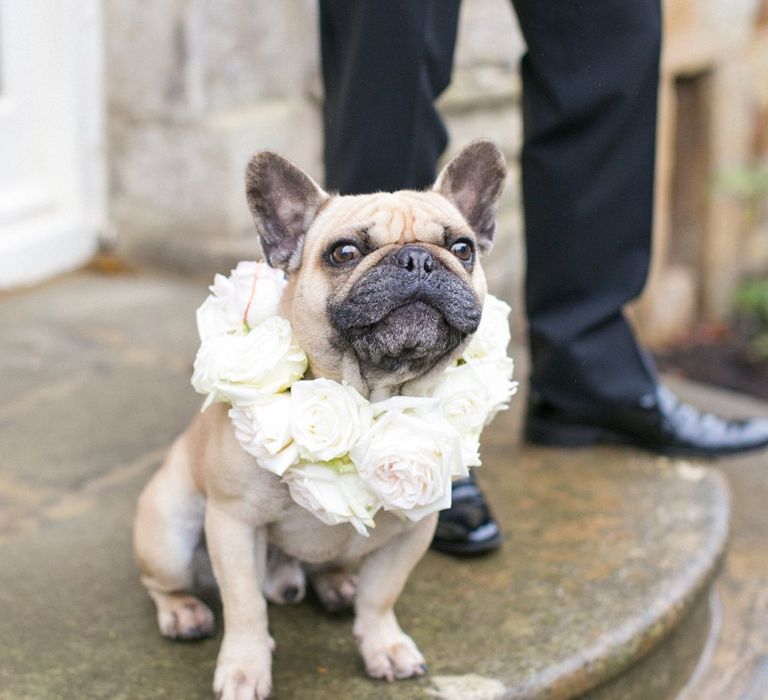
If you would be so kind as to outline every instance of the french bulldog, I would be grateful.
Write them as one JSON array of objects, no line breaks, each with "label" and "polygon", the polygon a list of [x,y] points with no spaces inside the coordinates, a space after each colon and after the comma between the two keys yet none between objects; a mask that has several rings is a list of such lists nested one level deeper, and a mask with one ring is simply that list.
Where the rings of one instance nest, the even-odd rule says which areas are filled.
[{"label": "french bulldog", "polygon": [[[441,371],[463,351],[479,324],[487,287],[479,257],[490,250],[495,232],[495,211],[506,177],[506,164],[498,147],[488,140],[472,142],[445,166],[431,190],[344,196],[326,193],[311,178],[283,157],[270,152],[257,152],[246,169],[246,194],[267,263],[286,272],[288,282],[281,304],[281,314],[289,320],[310,364],[307,377],[346,381],[372,401],[418,392],[419,383]],[[171,448],[164,462],[141,493],[134,529],[134,550],[143,583],[155,604],[160,631],[166,637],[188,639],[214,634],[212,610],[192,594],[195,554],[204,541],[223,603],[224,631],[213,683],[215,695],[223,700],[268,698],[272,687],[271,664],[274,642],[269,634],[265,594],[275,602],[297,602],[304,594],[304,570],[322,602],[331,609],[354,605],[354,632],[368,675],[390,681],[425,674],[425,660],[413,640],[401,630],[393,609],[408,577],[430,544],[438,516],[433,514],[413,523],[380,510],[368,538],[358,534],[350,524],[325,525],[293,501],[279,477],[264,469],[238,444],[224,404],[216,404],[196,417]]]}]

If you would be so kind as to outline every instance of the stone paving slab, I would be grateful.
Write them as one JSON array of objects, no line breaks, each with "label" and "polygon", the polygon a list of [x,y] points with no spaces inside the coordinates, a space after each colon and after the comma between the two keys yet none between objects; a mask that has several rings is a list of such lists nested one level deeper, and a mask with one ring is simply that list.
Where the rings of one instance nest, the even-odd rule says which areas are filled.
[{"label": "stone paving slab", "polygon": [[181,430],[200,403],[188,386],[196,337],[194,311],[205,294],[205,286],[168,282],[153,278],[81,276],[72,276],[33,290],[0,297],[0,380],[2,387],[0,394],[0,478],[37,488],[71,488],[133,459],[136,455],[167,445],[169,435]]},{"label": "stone paving slab", "polygon": [[[0,696],[5,700],[78,697],[83,699],[208,698],[219,639],[195,643],[173,643],[158,636],[151,602],[139,585],[130,552],[130,527],[136,497],[167,445],[200,403],[187,381],[196,344],[193,311],[205,295],[204,285],[139,276],[108,278],[80,274],[30,292],[0,297],[0,386],[0,454]],[[662,639],[710,579],[723,548],[728,520],[728,495],[718,472],[681,462],[641,456],[629,450],[560,451],[517,447],[518,411],[498,418],[485,441],[480,477],[503,524],[506,540],[501,552],[486,558],[459,561],[430,553],[417,568],[398,607],[402,624],[420,645],[430,665],[430,678],[391,685],[367,680],[353,644],[350,619],[328,617],[309,601],[292,608],[271,608],[271,628],[279,646],[275,661],[275,698],[425,698],[439,687],[443,698],[562,698],[574,695],[621,671]]]}]

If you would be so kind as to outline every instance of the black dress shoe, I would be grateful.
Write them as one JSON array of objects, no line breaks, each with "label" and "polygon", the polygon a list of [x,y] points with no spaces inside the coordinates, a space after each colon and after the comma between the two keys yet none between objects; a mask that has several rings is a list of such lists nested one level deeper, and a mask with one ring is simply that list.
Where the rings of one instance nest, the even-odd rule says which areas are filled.
[{"label": "black dress shoe", "polygon": [[484,553],[496,549],[500,546],[502,537],[498,526],[490,512],[483,495],[472,476],[455,481],[452,486],[452,506],[440,513],[437,527],[431,548],[441,552],[456,555],[472,555]]},{"label": "black dress shoe", "polygon": [[525,428],[525,437],[528,442],[541,445],[568,447],[585,446],[601,443],[624,444],[667,455],[710,458],[752,451],[768,445],[768,421],[760,419],[742,420],[728,420],[699,410],[682,402],[666,387],[659,385],[655,392],[644,396],[634,405],[613,404],[598,406],[587,406],[582,410],[565,413],[537,397],[530,399]]}]

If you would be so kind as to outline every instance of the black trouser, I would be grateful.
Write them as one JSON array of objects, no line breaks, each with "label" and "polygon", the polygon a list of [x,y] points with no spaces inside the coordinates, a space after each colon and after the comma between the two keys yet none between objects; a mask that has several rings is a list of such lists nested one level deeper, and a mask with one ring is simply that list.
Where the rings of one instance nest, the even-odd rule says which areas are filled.
[{"label": "black trouser", "polygon": [[[654,389],[653,366],[637,344],[621,308],[642,291],[650,260],[658,71],[661,27],[659,0],[513,0],[528,49],[522,60],[524,134],[522,164],[527,266],[525,291],[532,361],[531,387],[542,398],[560,408],[578,410],[603,400],[632,401]],[[325,127],[326,186],[343,194],[426,187],[435,179],[435,163],[447,144],[446,130],[432,103],[450,82],[459,6],[458,0],[320,0],[323,73],[326,88]]]}]

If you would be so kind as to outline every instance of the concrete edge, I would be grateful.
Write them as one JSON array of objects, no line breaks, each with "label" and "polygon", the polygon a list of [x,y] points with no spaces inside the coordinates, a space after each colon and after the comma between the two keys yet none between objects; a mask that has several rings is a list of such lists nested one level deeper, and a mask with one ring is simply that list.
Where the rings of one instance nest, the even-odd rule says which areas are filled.
[{"label": "concrete edge", "polygon": [[711,481],[714,496],[711,508],[714,516],[707,549],[697,553],[687,568],[674,583],[676,588],[663,598],[658,598],[648,615],[631,618],[611,633],[595,641],[590,647],[518,685],[507,690],[503,697],[507,700],[519,700],[535,698],[550,700],[564,700],[578,696],[614,679],[661,644],[675,627],[684,619],[704,590],[713,583],[727,548],[731,507],[730,491],[725,477],[714,468],[709,467],[706,478]]}]

